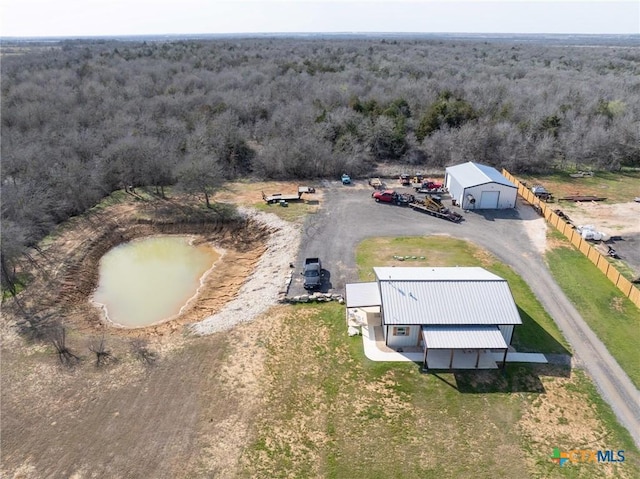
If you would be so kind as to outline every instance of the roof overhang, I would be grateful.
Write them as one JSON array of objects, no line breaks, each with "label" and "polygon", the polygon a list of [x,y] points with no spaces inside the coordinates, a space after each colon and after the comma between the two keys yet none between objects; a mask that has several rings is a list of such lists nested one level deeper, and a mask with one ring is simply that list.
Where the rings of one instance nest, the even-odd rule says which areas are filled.
[{"label": "roof overhang", "polygon": [[367,282],[365,283],[358,283],[346,284],[346,289],[345,300],[347,308],[352,308],[374,306],[381,306],[381,301],[378,283],[376,282]]},{"label": "roof overhang", "polygon": [[422,326],[422,336],[427,349],[502,349],[506,350],[508,347],[501,332],[497,326],[439,326]]}]

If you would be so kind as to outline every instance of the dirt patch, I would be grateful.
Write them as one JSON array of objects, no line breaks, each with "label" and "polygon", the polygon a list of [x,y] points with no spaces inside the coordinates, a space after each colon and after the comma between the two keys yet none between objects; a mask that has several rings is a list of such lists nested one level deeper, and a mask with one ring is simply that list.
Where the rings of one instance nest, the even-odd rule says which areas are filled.
[{"label": "dirt patch", "polygon": [[[524,436],[531,446],[531,467],[535,468],[537,464],[547,461],[556,447],[563,451],[578,450],[604,450],[612,448],[610,431],[600,418],[600,413],[595,404],[585,392],[585,385],[587,380],[581,371],[574,371],[570,378],[560,377],[540,376],[545,391],[528,404],[518,424]],[[612,465],[572,464],[568,467],[584,468],[584,476],[590,475],[595,467],[600,467],[598,477],[633,477],[634,473],[627,469]]]},{"label": "dirt patch", "polygon": [[637,277],[640,273],[640,203],[632,202],[613,204],[590,202],[585,202],[563,206],[563,210],[571,219],[576,226],[593,225],[594,229],[606,234],[609,239],[606,244],[594,244],[606,256],[610,245],[618,254],[623,268],[629,268],[630,276]]},{"label": "dirt patch", "polygon": [[538,252],[544,254],[550,246],[547,243],[547,238],[548,226],[546,220],[537,213],[528,203],[522,201],[518,203],[518,214],[523,221],[521,223],[524,228],[527,235]]},{"label": "dirt patch", "polygon": [[564,446],[570,448],[584,447],[593,444],[604,435],[605,427],[599,420],[596,409],[585,395],[577,392],[577,388],[571,386],[576,379],[541,377],[545,393],[537,396],[523,416],[519,424],[527,436],[535,443],[547,445],[550,451],[553,447]]},{"label": "dirt patch", "polygon": [[566,210],[576,225],[583,225],[590,224],[595,226],[599,230],[612,236],[619,235],[629,235],[640,234],[640,203],[633,202],[613,204],[600,203],[596,202],[584,202],[575,204]]}]

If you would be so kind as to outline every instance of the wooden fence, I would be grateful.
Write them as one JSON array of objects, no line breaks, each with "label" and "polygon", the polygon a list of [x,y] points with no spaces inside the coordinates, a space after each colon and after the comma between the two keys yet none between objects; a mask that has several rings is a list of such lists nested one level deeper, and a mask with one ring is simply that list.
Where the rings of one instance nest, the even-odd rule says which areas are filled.
[{"label": "wooden fence", "polygon": [[640,307],[640,290],[626,278],[608,261],[607,257],[603,255],[588,242],[583,239],[578,231],[575,230],[572,225],[567,222],[543,201],[538,198],[526,187],[506,170],[502,170],[503,175],[518,187],[518,194],[533,206],[537,207],[549,223],[555,227],[560,232],[601,271],[605,274],[614,285],[637,306]]}]

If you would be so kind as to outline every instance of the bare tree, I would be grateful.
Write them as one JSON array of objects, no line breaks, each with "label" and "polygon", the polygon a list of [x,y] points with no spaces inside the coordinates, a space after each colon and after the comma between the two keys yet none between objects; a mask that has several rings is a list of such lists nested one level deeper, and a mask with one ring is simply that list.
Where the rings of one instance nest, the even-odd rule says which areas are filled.
[{"label": "bare tree", "polygon": [[218,163],[215,159],[211,159],[201,154],[193,154],[187,163],[183,164],[178,174],[178,187],[188,193],[200,193],[204,194],[207,208],[211,208],[210,197],[221,184],[223,176],[221,169]]},{"label": "bare tree", "polygon": [[101,367],[109,363],[117,362],[117,358],[112,355],[110,351],[106,349],[106,343],[104,335],[99,339],[94,339],[90,342],[89,346],[89,350],[96,355],[96,367]]},{"label": "bare tree", "polygon": [[62,326],[51,329],[51,341],[56,351],[61,364],[70,368],[80,362],[81,358],[72,352],[66,343],[66,328]]},{"label": "bare tree", "polygon": [[155,363],[157,359],[157,353],[150,349],[147,341],[140,338],[136,338],[131,341],[131,347],[134,354],[140,361],[147,365],[151,365]]}]

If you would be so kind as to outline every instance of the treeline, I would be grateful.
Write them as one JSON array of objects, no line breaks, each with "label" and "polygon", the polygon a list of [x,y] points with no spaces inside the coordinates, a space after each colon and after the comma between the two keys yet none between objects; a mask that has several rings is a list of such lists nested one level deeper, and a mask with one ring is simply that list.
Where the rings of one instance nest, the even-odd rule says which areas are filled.
[{"label": "treeline", "polygon": [[416,170],[472,160],[520,171],[537,171],[574,164],[614,170],[625,165],[640,166],[640,50],[630,46],[577,46],[450,40],[306,40],[285,38],[163,42],[71,41],[42,45],[3,46],[1,79],[2,227],[2,284],[12,275],[12,260],[50,231],[53,225],[86,210],[115,189],[149,184],[161,194],[164,186],[175,185],[189,191],[205,192],[220,179],[251,175],[276,179],[323,177],[337,177],[340,173],[365,174],[378,162],[401,162]]}]

